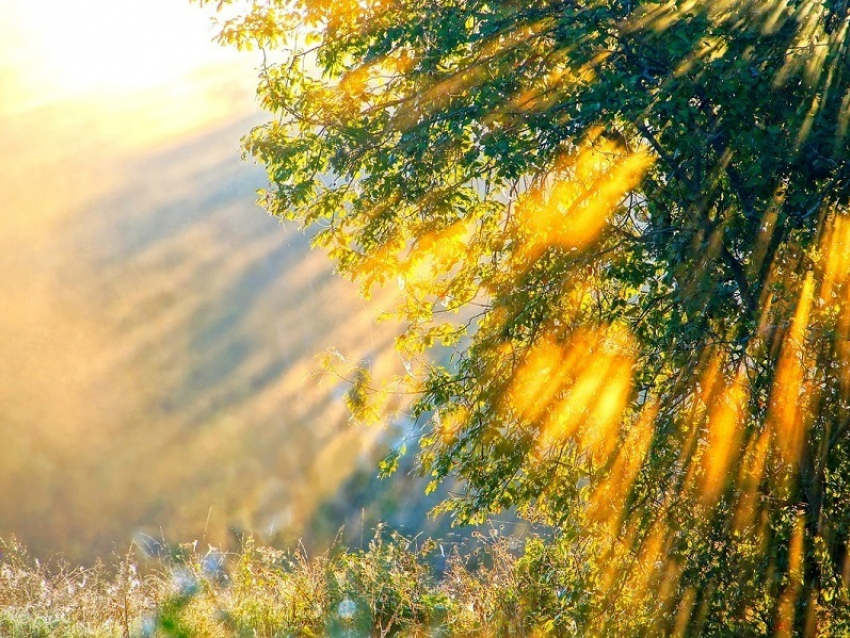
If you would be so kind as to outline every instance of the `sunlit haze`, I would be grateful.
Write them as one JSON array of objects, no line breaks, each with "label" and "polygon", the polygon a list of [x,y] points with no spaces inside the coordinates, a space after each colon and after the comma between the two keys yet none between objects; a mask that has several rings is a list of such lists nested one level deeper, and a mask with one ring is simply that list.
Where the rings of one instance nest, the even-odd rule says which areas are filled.
[{"label": "sunlit haze", "polygon": [[308,254],[307,238],[295,228],[284,228],[255,205],[255,190],[266,183],[261,169],[240,160],[239,139],[263,119],[254,97],[259,59],[219,48],[209,12],[181,0],[84,0],[68,3],[40,0],[0,0],[0,358],[0,536],[17,535],[38,555],[62,554],[79,561],[127,549],[132,539],[143,533],[174,542],[204,540],[222,545],[233,541],[233,530],[255,530],[269,538],[298,534],[317,506],[359,463],[374,462],[369,450],[380,430],[365,435],[348,424],[337,379],[318,384],[316,354],[332,345],[353,356],[375,356],[389,344],[350,285],[333,278],[322,254]]},{"label": "sunlit haze", "polygon": [[[0,6],[0,67],[3,75],[4,109],[25,107],[31,104],[93,91],[112,92],[146,89],[179,79],[205,66],[234,60],[235,54],[210,43],[214,32],[210,15],[185,2],[172,0],[149,0],[145,2],[113,2],[106,0],[86,0],[70,3],[59,3],[46,0],[5,0]],[[9,85],[16,94],[8,96]]]}]

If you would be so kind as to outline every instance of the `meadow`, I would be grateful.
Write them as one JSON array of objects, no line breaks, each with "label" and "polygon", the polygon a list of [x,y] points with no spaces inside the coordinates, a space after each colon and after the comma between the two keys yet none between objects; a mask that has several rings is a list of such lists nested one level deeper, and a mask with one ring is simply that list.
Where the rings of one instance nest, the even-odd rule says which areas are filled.
[{"label": "meadow", "polygon": [[0,635],[12,638],[200,637],[365,636],[493,636],[568,635],[573,626],[568,613],[574,593],[558,587],[558,569],[554,549],[535,538],[528,541],[521,557],[517,541],[494,534],[480,537],[478,548],[468,553],[436,542],[405,538],[379,529],[366,548],[352,552],[339,545],[313,556],[302,547],[288,552],[257,544],[247,537],[239,553],[227,554],[189,544],[173,548],[168,554],[138,563],[136,552],[84,569],[58,563],[47,565],[29,556],[20,543],[4,541],[0,566]]}]

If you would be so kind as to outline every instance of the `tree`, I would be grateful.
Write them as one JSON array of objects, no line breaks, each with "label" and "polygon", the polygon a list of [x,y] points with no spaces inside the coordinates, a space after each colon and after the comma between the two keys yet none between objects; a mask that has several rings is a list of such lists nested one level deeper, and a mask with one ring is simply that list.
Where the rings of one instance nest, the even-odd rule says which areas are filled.
[{"label": "tree", "polygon": [[419,467],[436,481],[459,476],[466,490],[442,505],[460,521],[474,521],[507,507],[552,526],[565,557],[558,573],[570,591],[563,613],[580,633],[747,635],[850,632],[850,559],[850,285],[848,3],[837,0],[587,0],[268,0],[255,3],[222,25],[223,42],[267,51],[258,94],[273,118],[245,138],[245,151],[267,166],[271,187],[260,198],[271,213],[317,228],[314,243],[327,249],[341,272],[371,287],[397,282],[406,297],[399,313],[408,325],[397,346],[410,365],[410,385],[420,394],[412,412],[422,432]]}]

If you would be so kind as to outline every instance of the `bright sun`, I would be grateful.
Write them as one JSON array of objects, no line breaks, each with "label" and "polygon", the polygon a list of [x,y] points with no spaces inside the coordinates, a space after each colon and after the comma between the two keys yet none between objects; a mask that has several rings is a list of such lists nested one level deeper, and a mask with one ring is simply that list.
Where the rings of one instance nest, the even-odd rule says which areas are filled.
[{"label": "bright sun", "polygon": [[[231,54],[211,41],[212,32],[209,15],[184,0],[77,0],[68,3],[51,0],[0,0],[0,84],[6,84],[4,100],[40,101],[77,94],[145,89],[175,80],[198,68],[225,58]],[[16,88],[14,97],[7,94],[10,84]]]}]

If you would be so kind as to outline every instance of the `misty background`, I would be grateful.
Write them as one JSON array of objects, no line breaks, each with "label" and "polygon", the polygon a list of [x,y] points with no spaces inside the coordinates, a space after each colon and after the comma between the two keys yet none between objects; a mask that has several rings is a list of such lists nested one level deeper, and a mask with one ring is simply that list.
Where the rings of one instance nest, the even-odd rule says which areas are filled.
[{"label": "misty background", "polygon": [[232,547],[246,531],[277,544],[330,542],[342,524],[351,538],[363,535],[379,519],[420,528],[429,505],[404,471],[390,483],[375,480],[377,462],[397,435],[389,429],[352,423],[342,401],[347,383],[321,371],[315,355],[333,347],[350,359],[370,361],[378,376],[398,367],[392,346],[397,327],[375,319],[393,303],[391,290],[365,304],[355,286],[334,275],[328,261],[297,228],[280,224],[255,205],[255,190],[266,185],[262,169],[240,159],[239,138],[265,119],[254,99],[260,54],[238,54],[214,45],[211,14],[180,0],[80,0],[65,7],[47,0],[0,0],[0,537],[18,536],[37,557],[59,555],[85,562],[127,551],[134,537]]}]

